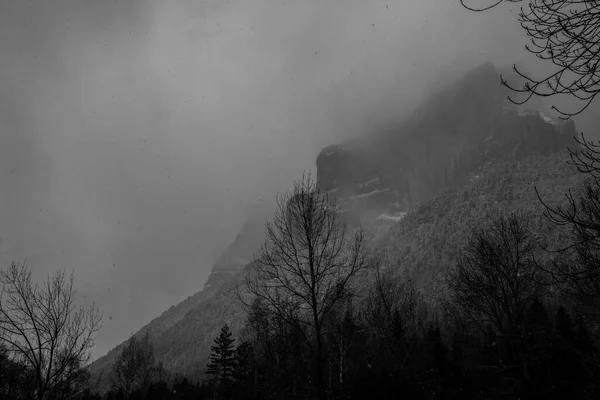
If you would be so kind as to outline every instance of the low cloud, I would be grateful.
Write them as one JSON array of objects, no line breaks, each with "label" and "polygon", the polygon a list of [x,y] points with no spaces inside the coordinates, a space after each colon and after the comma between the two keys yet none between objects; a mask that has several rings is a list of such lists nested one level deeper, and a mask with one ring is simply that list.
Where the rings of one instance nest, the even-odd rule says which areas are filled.
[{"label": "low cloud", "polygon": [[304,169],[314,169],[316,156],[321,147],[361,134],[368,134],[377,121],[399,120],[427,95],[468,68],[488,60],[503,66],[524,60],[524,38],[508,8],[483,14],[468,13],[456,2],[437,0],[391,1],[337,0],[125,1],[36,0],[8,2],[0,16],[0,186],[0,252],[2,265],[25,258],[40,277],[60,267],[74,268],[83,300],[96,302],[105,313],[105,323],[93,355],[101,355],[171,305],[201,289],[214,261],[234,238],[248,214],[290,186]]}]

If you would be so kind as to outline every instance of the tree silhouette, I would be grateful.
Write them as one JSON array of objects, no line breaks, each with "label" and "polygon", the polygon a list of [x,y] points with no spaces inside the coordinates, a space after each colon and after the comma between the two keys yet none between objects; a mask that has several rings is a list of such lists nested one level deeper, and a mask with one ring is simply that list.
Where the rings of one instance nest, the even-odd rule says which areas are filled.
[{"label": "tree silhouette", "polygon": [[233,382],[236,363],[236,353],[234,347],[235,340],[227,324],[225,324],[221,329],[219,336],[214,340],[214,344],[211,348],[210,361],[207,365],[206,374],[214,376],[215,382],[215,389],[228,389]]},{"label": "tree silhouette", "polygon": [[73,284],[74,280],[73,274],[67,276],[64,270],[58,271],[41,285],[33,284],[31,272],[25,264],[18,264],[13,262],[7,270],[0,271],[0,281],[2,288],[0,295],[0,340],[5,346],[12,359],[24,364],[34,375],[35,397],[40,400],[50,398],[59,386],[64,389],[64,382],[74,382],[81,373],[80,369],[89,361],[89,350],[93,346],[95,335],[101,326],[101,316],[95,306],[88,308],[76,308],[76,291]]},{"label": "tree silhouette", "polygon": [[453,294],[453,300],[464,318],[482,332],[486,332],[486,325],[492,326],[497,334],[515,333],[521,329],[526,310],[539,293],[539,287],[535,278],[536,267],[533,261],[534,239],[529,230],[526,217],[514,214],[507,216],[500,216],[485,227],[476,229],[458,260],[456,269],[450,274],[448,282]]},{"label": "tree silhouette", "polygon": [[[242,335],[251,345],[254,355],[252,362],[254,377],[254,390],[248,394],[252,393],[255,398],[296,398],[304,391],[308,392],[313,389],[311,382],[310,358],[308,354],[305,341],[298,329],[272,314],[266,313],[259,300],[255,300],[254,306],[249,310]],[[242,367],[239,359],[236,368]]]},{"label": "tree silhouette", "polygon": [[[336,200],[319,191],[308,173],[295,183],[293,192],[277,197],[277,208],[273,221],[266,224],[266,240],[244,280],[242,290],[239,297],[248,309],[260,305],[264,313],[287,323],[301,334],[313,356],[315,367],[315,381],[318,394],[321,399],[326,397],[324,375],[323,344],[324,334],[323,327],[326,316],[336,304],[347,296],[351,281],[359,272],[373,265],[366,249],[366,242],[361,228],[351,233],[342,219],[341,211]],[[243,292],[251,295],[252,301],[245,300]]]},{"label": "tree silhouette", "polygon": [[234,354],[235,362],[233,373],[232,373],[235,386],[235,393],[237,397],[249,397],[253,395],[253,390],[256,383],[255,378],[256,368],[254,364],[254,350],[252,344],[248,341],[244,341],[235,348]]},{"label": "tree silhouette", "polygon": [[583,136],[577,141],[581,148],[577,150],[569,149],[570,155],[569,163],[587,177],[583,184],[565,193],[566,204],[554,207],[547,204],[536,190],[538,198],[544,207],[544,215],[552,223],[560,227],[567,228],[565,239],[561,244],[546,249],[556,255],[550,269],[540,266],[549,276],[552,282],[578,303],[581,312],[591,317],[600,318],[600,144],[587,140]]},{"label": "tree silhouette", "polygon": [[[600,2],[596,0],[528,0],[526,8],[522,6],[518,17],[522,27],[532,42],[525,49],[542,60],[551,62],[557,68],[553,73],[538,79],[524,73],[514,66],[514,71],[526,81],[522,89],[512,86],[502,77],[502,83],[515,92],[525,94],[526,98],[522,101],[510,100],[517,104],[523,104],[534,95],[544,97],[566,94],[583,101],[584,105],[574,112],[569,112],[553,107],[565,120],[585,110],[600,92]],[[473,11],[485,11],[504,3],[519,3],[523,0],[493,0],[480,7],[474,6],[478,0],[461,0],[462,6]]]},{"label": "tree silhouette", "polygon": [[32,376],[23,364],[15,361],[11,358],[6,348],[0,343],[0,398],[5,399],[13,399],[18,400],[31,398],[31,390]]},{"label": "tree silhouette", "polygon": [[418,340],[426,334],[426,313],[424,301],[410,280],[405,280],[396,269],[392,268],[382,271],[378,268],[363,307],[363,317],[367,327],[371,351],[367,352],[369,363],[373,366],[372,370],[380,382],[389,379],[388,386],[398,390],[409,381],[415,377],[416,360],[422,356],[422,350]]},{"label": "tree silhouette", "polygon": [[149,331],[145,331],[147,332],[140,338],[133,336],[128,340],[118,357],[113,366],[113,386],[118,390],[122,390],[126,397],[136,390],[146,391],[154,379],[153,375],[156,369],[154,353],[153,347],[150,341]]}]

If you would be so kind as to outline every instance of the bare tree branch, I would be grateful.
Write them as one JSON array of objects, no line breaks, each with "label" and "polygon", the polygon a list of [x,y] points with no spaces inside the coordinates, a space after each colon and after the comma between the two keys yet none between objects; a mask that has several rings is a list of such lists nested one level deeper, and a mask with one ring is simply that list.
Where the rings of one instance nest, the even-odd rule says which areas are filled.
[{"label": "bare tree branch", "polygon": [[146,331],[144,335],[140,338],[132,335],[125,345],[115,362],[113,366],[111,378],[113,387],[118,390],[122,390],[127,398],[134,390],[147,390],[156,378],[156,373],[161,372],[155,359],[153,346],[150,339],[150,332]]},{"label": "bare tree branch", "polygon": [[459,257],[456,269],[450,276],[448,282],[453,294],[454,301],[465,320],[484,333],[488,326],[492,326],[496,333],[505,334],[520,330],[523,319],[523,313],[529,304],[539,293],[539,286],[535,278],[536,270],[533,260],[533,252],[536,242],[529,231],[526,216],[510,215],[507,217],[501,216],[487,226],[476,230],[469,239],[469,243]]},{"label": "bare tree branch", "polygon": [[244,296],[239,296],[246,308],[250,310],[259,306],[264,314],[282,321],[294,327],[301,333],[315,358],[318,379],[321,375],[322,343],[325,332],[323,328],[326,316],[347,295],[353,278],[363,270],[375,264],[368,255],[364,235],[361,228],[351,232],[343,221],[337,201],[318,190],[309,173],[305,174],[302,179],[296,182],[292,192],[278,197],[274,220],[266,225],[266,240],[244,280],[242,287],[243,292],[250,295],[251,300],[244,300]]},{"label": "bare tree branch", "polygon": [[74,276],[62,270],[50,277],[41,285],[33,283],[31,273],[24,263],[18,264],[13,262],[10,268],[0,272],[0,281],[2,288],[0,295],[0,341],[6,345],[8,350],[16,360],[23,363],[34,372],[36,384],[36,397],[41,400],[53,395],[60,389],[63,396],[67,396],[65,386],[67,382],[76,381],[71,379],[81,374],[81,370],[89,360],[89,351],[93,345],[96,333],[100,329],[102,316],[95,307],[76,309],[75,300]]},{"label": "bare tree branch", "polygon": [[581,149],[570,151],[570,164],[576,167],[579,172],[587,176],[587,180],[581,185],[565,194],[565,205],[553,207],[544,202],[538,192],[538,197],[544,208],[544,216],[552,223],[558,226],[567,228],[570,232],[562,243],[546,250],[553,253],[555,257],[550,267],[543,268],[550,278],[552,284],[556,285],[565,293],[578,302],[583,313],[589,316],[600,317],[600,174],[600,145],[588,140],[582,135],[581,139],[576,138]]},{"label": "bare tree branch", "polygon": [[[560,114],[560,118],[566,119],[579,114],[588,108],[600,91],[600,0],[528,0],[526,6],[520,8],[519,20],[531,42],[525,49],[542,60],[551,62],[556,68],[553,73],[538,79],[524,73],[515,66],[512,67],[519,77],[525,80],[523,87],[519,88],[511,85],[501,76],[502,83],[514,92],[526,94],[525,100],[520,101],[509,98],[514,104],[522,105],[533,96],[548,97],[558,95],[570,95],[583,102],[583,106],[572,112],[561,110],[554,106],[552,108]],[[479,7],[466,4],[466,0],[460,0],[463,6],[472,11],[485,11],[504,3],[517,3],[523,0],[495,0]],[[471,0],[469,4],[477,1]]]}]

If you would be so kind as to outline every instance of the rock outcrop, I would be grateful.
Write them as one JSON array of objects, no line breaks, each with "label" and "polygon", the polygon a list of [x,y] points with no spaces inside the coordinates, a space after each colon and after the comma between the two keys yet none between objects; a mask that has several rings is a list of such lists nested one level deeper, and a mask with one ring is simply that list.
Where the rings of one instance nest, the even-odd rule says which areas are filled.
[{"label": "rock outcrop", "polygon": [[507,98],[507,90],[501,86],[499,76],[492,65],[484,64],[469,73],[461,80],[443,90],[421,105],[413,117],[398,126],[368,133],[363,139],[326,147],[317,157],[318,187],[338,197],[350,215],[361,216],[375,214],[382,216],[398,217],[416,205],[464,181],[471,172],[494,158],[510,157],[519,159],[534,154],[546,154],[575,146],[573,137],[577,134],[573,122],[554,119],[536,110],[529,110],[514,106]]},{"label": "rock outcrop", "polygon": [[[553,119],[536,110],[528,111],[514,106],[507,101],[507,90],[500,85],[498,74],[492,65],[486,64],[466,74],[464,78],[442,90],[421,105],[413,116],[401,124],[375,128],[363,138],[327,147],[317,156],[317,185],[339,199],[347,216],[360,222],[397,223],[408,210],[450,188],[458,187],[483,166],[495,159],[519,159],[534,155],[553,153],[575,144],[573,137],[576,133],[574,124]],[[248,222],[226,252],[216,263],[208,280],[201,291],[169,309],[141,329],[137,335],[150,330],[157,357],[167,369],[198,379],[207,361],[211,343],[224,322],[230,324],[235,334],[243,324],[243,314],[230,293],[234,283],[263,241],[265,216]],[[93,364],[92,371],[107,372],[124,344],[121,344]]]}]

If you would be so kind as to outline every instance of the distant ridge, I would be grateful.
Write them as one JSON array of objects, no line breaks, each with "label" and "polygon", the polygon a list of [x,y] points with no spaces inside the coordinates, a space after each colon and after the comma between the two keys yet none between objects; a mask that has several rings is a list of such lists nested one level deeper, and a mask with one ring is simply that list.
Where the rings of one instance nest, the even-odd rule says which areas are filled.
[{"label": "distant ridge", "polygon": [[[552,186],[551,177],[560,174],[563,183],[572,179],[563,161],[566,146],[574,146],[573,136],[577,134],[574,123],[555,120],[540,110],[530,110],[512,105],[507,99],[507,89],[501,86],[498,73],[492,64],[486,63],[472,70],[423,102],[412,116],[403,122],[387,124],[383,121],[360,139],[325,147],[316,158],[318,187],[338,197],[349,220],[362,223],[378,232],[372,239],[376,248],[387,254],[393,253],[404,263],[402,268],[423,269],[424,280],[431,275],[428,271],[433,268],[423,246],[435,247],[436,262],[448,262],[454,242],[437,243],[441,239],[434,235],[436,221],[445,218],[445,229],[456,228],[450,222],[453,205],[485,208],[495,198],[498,185],[485,183],[507,177],[513,180],[502,185],[517,185],[525,191],[537,184]],[[208,357],[210,344],[224,322],[228,323],[236,335],[243,324],[243,313],[230,295],[230,290],[243,269],[264,241],[264,222],[272,216],[266,212],[248,220],[227,250],[216,262],[202,290],[169,309],[141,329],[136,335],[150,329],[158,357],[166,368],[196,380],[200,378]],[[92,364],[93,372],[108,371],[123,343]],[[531,201],[527,196],[518,194],[506,201]],[[532,170],[541,166],[556,170],[539,173]],[[427,208],[442,204],[439,215]],[[423,236],[421,225],[432,231],[431,236]],[[467,202],[462,200],[463,191],[470,196]],[[435,272],[444,271],[437,265]],[[413,247],[421,253],[411,253]]]}]

